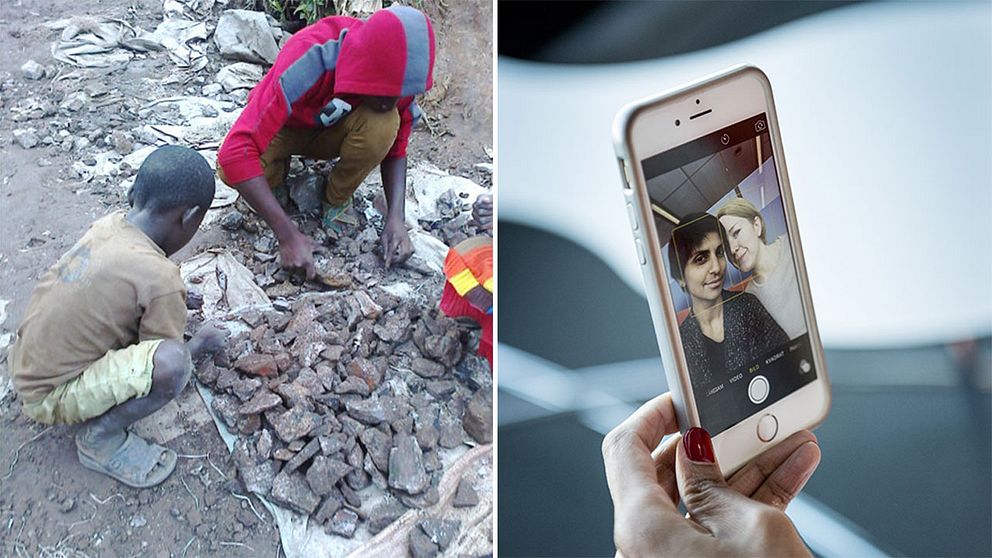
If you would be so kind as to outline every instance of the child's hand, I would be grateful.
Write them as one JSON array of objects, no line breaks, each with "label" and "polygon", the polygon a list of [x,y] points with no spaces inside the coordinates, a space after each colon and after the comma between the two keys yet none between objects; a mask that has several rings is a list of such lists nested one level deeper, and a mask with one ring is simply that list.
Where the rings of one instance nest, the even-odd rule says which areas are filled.
[{"label": "child's hand", "polygon": [[485,231],[493,231],[493,198],[491,194],[481,194],[477,199],[473,205],[473,209],[472,214],[474,218]]},{"label": "child's hand", "polygon": [[222,325],[215,322],[208,322],[202,326],[190,340],[187,346],[194,361],[204,356],[214,354],[224,346],[228,336],[228,330]]}]

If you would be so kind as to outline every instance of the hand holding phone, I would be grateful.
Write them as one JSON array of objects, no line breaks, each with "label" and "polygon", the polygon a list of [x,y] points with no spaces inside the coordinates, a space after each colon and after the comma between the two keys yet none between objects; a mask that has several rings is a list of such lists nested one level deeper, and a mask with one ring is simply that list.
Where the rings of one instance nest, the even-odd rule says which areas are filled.
[{"label": "hand holding phone", "polygon": [[[707,434],[699,429],[691,429],[684,438],[676,433],[654,453],[663,436],[679,431],[671,395],[666,393],[648,402],[606,436],[603,443],[603,453],[608,483],[615,510],[615,543],[619,555],[630,556],[667,555],[805,556],[809,553],[788,517],[783,513],[789,503],[800,491],[819,463],[820,453],[814,435],[805,430],[796,433],[763,453],[725,482],[719,465],[714,461]],[[680,500],[685,504],[691,519],[686,519],[677,508]]]},{"label": "hand holding phone", "polygon": [[829,410],[830,390],[814,315],[770,83],[761,71],[752,67],[739,67],[688,86],[629,105],[615,119],[614,139],[624,185],[624,194],[664,366],[683,431],[700,426],[710,433],[725,474],[730,474],[762,451],[793,433],[819,425]]}]

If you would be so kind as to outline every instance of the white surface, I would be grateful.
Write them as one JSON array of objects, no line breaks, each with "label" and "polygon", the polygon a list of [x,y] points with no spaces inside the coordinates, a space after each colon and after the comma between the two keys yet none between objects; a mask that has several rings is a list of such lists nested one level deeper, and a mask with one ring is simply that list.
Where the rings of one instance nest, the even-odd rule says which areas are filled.
[{"label": "white surface", "polygon": [[623,104],[742,62],[757,65],[767,73],[773,86],[819,326],[825,343],[832,346],[896,345],[944,341],[992,332],[992,235],[988,234],[992,199],[992,3],[884,3],[854,6],[820,14],[728,45],[655,61],[601,66],[558,66],[499,59],[499,217],[552,231],[591,249],[640,293],[643,285],[622,199],[618,171],[610,139],[612,117]]}]

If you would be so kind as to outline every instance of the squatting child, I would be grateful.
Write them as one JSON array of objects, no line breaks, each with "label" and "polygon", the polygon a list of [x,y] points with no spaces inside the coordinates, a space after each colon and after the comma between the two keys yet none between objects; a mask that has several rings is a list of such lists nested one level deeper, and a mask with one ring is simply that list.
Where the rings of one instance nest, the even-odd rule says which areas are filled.
[{"label": "squatting child", "polygon": [[23,413],[44,424],[82,424],[75,437],[80,464],[134,487],[151,487],[164,481],[176,467],[177,453],[141,438],[127,430],[128,426],[162,407],[182,391],[192,371],[192,360],[217,351],[227,337],[223,330],[210,324],[202,328],[186,343],[182,342],[186,321],[186,292],[177,266],[167,258],[192,239],[214,197],[214,173],[204,158],[192,149],[167,145],[150,154],[141,166],[128,196],[129,212],[117,211],[94,222],[84,236],[41,278],[32,295],[9,360],[13,383],[23,403]]}]

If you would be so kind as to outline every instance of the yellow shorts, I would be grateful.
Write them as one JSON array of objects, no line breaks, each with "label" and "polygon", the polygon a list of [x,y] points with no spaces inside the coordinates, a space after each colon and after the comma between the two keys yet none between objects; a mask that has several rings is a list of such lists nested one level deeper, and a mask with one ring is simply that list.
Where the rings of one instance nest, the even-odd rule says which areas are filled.
[{"label": "yellow shorts", "polygon": [[122,349],[109,351],[101,358],[90,365],[78,376],[68,382],[57,387],[38,402],[22,404],[24,415],[44,424],[72,424],[85,421],[103,414],[112,408],[134,398],[145,397],[152,387],[153,357],[162,339],[145,341]]}]

